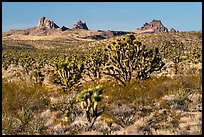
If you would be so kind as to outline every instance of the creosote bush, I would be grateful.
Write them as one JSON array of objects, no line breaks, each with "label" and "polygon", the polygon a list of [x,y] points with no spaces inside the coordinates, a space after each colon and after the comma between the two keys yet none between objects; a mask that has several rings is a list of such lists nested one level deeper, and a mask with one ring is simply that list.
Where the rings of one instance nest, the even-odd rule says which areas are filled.
[{"label": "creosote bush", "polygon": [[146,134],[144,135],[152,135],[155,131],[163,129],[164,130],[169,129],[170,131],[178,129],[181,116],[181,114],[179,113],[177,113],[173,110],[169,109],[165,110],[166,109],[162,110],[156,110],[157,112],[151,117],[153,118],[148,119],[144,125],[138,128]]},{"label": "creosote bush", "polygon": [[[47,89],[44,87],[40,85],[35,85],[24,82],[23,81],[18,83],[8,82],[4,80],[3,79],[2,96],[2,132],[5,134],[21,134],[21,132],[28,132],[28,134],[31,134],[35,132],[40,132],[43,130],[43,126],[39,121],[33,122],[34,118],[39,117],[36,119],[40,119],[39,114],[41,112],[48,107],[49,103],[49,100],[47,94]],[[37,125],[40,127],[34,129],[34,126],[38,126],[32,124],[41,124],[41,125]],[[40,126],[42,127],[41,129]]]},{"label": "creosote bush", "polygon": [[[105,114],[109,115],[110,118],[114,119],[114,122],[118,124],[123,127],[125,127],[129,125],[134,123],[135,119],[136,121],[138,117],[143,117],[148,116],[151,112],[155,111],[155,106],[161,101],[162,101],[164,96],[166,95],[168,96],[174,94],[178,94],[177,90],[183,88],[183,91],[188,90],[193,94],[200,93],[202,93],[201,89],[201,85],[202,83],[200,77],[196,76],[181,76],[174,79],[162,76],[163,77],[158,78],[154,77],[147,80],[135,79],[134,79],[129,83],[126,84],[126,87],[121,86],[116,83],[115,81],[103,82],[99,83],[105,87],[104,94],[104,98],[102,102],[101,103],[106,109]],[[164,108],[167,108],[168,104],[169,103],[162,103],[162,106],[167,106]],[[180,103],[186,103],[184,102],[180,102],[184,99],[185,101],[185,96],[183,96],[184,98],[179,99]],[[188,103],[190,102],[185,102]]]}]

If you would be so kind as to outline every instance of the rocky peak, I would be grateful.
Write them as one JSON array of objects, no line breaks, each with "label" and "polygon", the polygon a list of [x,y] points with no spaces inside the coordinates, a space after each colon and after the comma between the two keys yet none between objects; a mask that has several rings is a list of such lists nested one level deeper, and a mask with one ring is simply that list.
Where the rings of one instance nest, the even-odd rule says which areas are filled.
[{"label": "rocky peak", "polygon": [[88,28],[85,22],[84,23],[80,20],[75,24],[73,25],[72,29],[83,29],[88,30]]},{"label": "rocky peak", "polygon": [[168,29],[165,27],[164,26],[160,20],[154,20],[156,19],[153,20],[149,23],[145,23],[143,26],[143,28],[142,26],[140,30],[147,30],[152,29],[153,31],[153,33],[168,32]]},{"label": "rocky peak", "polygon": [[44,17],[40,18],[40,19],[38,23],[38,28],[45,28],[43,27],[51,29],[59,28],[60,27],[53,22],[55,21],[52,21],[45,17]]},{"label": "rocky peak", "polygon": [[179,32],[177,31],[176,31],[173,27],[172,29],[171,27],[170,32]]},{"label": "rocky peak", "polygon": [[64,26],[62,26],[61,29],[63,31],[70,29]]}]

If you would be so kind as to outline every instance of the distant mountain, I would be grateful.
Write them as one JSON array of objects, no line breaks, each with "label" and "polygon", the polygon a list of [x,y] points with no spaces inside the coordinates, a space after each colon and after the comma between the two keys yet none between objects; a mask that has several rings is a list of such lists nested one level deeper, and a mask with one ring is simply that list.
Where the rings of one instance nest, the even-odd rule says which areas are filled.
[{"label": "distant mountain", "polygon": [[[97,40],[109,38],[111,37],[124,35],[132,32],[118,31],[113,31],[107,30],[109,31],[95,30],[89,30],[86,23],[84,21],[84,23],[80,20],[75,24],[73,25],[71,29],[67,27],[63,26],[61,28],[53,21],[52,21],[45,17],[41,17],[38,22],[38,26],[23,30],[11,30],[7,32],[2,33],[2,38],[7,39],[5,38],[14,39],[39,39],[36,37],[30,37],[33,36],[48,36],[52,37],[52,36],[56,38],[57,36],[61,37],[65,37],[81,39],[88,39]],[[41,37],[38,38],[42,39]]]},{"label": "distant mountain", "polygon": [[[177,32],[173,27],[169,32],[168,30],[162,23],[160,20],[153,20],[149,23],[145,23],[142,27],[132,31],[118,31],[110,30],[106,31],[100,30],[89,30],[86,23],[80,20],[73,25],[71,29],[65,26],[60,27],[53,21],[52,21],[45,17],[43,17],[39,19],[37,27],[33,27],[28,29],[22,30],[11,30],[7,32],[3,32],[2,34],[2,38],[22,39],[29,39],[29,38],[33,39],[34,37],[31,37],[31,36],[51,36],[55,37],[59,36],[66,36],[70,38],[85,39],[99,40],[102,39],[111,38],[111,37],[124,35],[130,33],[140,34],[143,33],[160,33]],[[26,36],[30,36],[30,37],[25,37]]]},{"label": "distant mountain", "polygon": [[[137,29],[138,30],[134,30],[131,32],[140,33],[168,33],[169,31],[165,26],[164,26],[160,20],[157,20],[155,19],[153,20],[149,23],[145,23],[142,27]],[[173,27],[170,31],[170,32],[177,32]]]}]

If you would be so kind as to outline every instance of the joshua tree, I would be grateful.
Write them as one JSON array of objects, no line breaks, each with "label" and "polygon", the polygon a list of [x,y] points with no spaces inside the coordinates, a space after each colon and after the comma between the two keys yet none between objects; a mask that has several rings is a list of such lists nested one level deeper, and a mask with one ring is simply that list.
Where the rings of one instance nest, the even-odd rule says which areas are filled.
[{"label": "joshua tree", "polygon": [[110,119],[108,119],[104,122],[106,122],[108,128],[108,132],[107,135],[111,135],[112,127],[113,121]]},{"label": "joshua tree", "polygon": [[102,101],[102,93],[104,89],[102,86],[97,86],[97,87],[82,91],[83,92],[79,93],[76,99],[77,102],[80,102],[81,107],[85,112],[85,116],[87,120],[90,124],[89,129],[92,128],[93,125],[96,120],[97,117],[102,114],[103,111],[99,112],[98,111],[98,102]]},{"label": "joshua tree", "polygon": [[36,83],[42,84],[43,80],[44,80],[44,76],[41,72],[40,70],[34,70],[32,74],[34,76],[35,82]]},{"label": "joshua tree", "polygon": [[72,56],[74,57],[67,59],[69,60],[62,60],[56,63],[55,64],[54,70],[55,82],[61,85],[62,90],[65,91],[70,90],[76,86],[78,86],[80,84],[80,80],[82,76],[84,68],[84,66],[83,62],[77,61],[76,56]]},{"label": "joshua tree", "polygon": [[108,61],[105,68],[104,74],[111,76],[121,83],[121,84],[125,86],[126,82],[130,82],[133,77],[133,72],[137,73],[136,74],[136,78],[146,79],[149,78],[151,73],[155,71],[159,71],[164,65],[161,58],[158,48],[152,49],[147,49],[144,45],[143,47],[142,43],[136,40],[133,34],[127,34],[126,36],[116,40],[112,42],[112,44],[107,46],[105,50],[107,55],[108,55]]},{"label": "joshua tree", "polygon": [[90,79],[96,83],[99,83],[97,82],[101,79],[102,71],[102,67],[104,67],[107,60],[107,56],[103,53],[103,50],[99,49],[95,51],[89,55],[86,55],[85,64],[85,73]]},{"label": "joshua tree", "polygon": [[174,41],[165,43],[162,45],[161,50],[164,58],[170,59],[172,62],[173,60],[175,72],[176,75],[178,72],[178,66],[181,61],[182,61],[184,56],[185,56],[184,54],[184,50],[185,50],[184,46],[182,42],[179,42],[175,40]]}]

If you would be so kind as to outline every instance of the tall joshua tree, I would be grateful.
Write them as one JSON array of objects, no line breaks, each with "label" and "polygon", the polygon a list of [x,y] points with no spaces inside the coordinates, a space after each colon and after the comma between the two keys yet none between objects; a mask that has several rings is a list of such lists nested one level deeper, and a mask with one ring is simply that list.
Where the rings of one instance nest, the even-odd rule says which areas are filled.
[{"label": "tall joshua tree", "polygon": [[164,64],[160,55],[158,48],[153,49],[149,49],[145,47],[142,43],[136,40],[134,35],[132,34],[127,34],[127,35],[123,37],[112,42],[112,44],[109,44],[105,50],[105,51],[108,56],[108,61],[107,61],[105,69],[104,74],[108,75],[114,78],[121,84],[125,86],[126,82],[130,82],[133,77],[133,72],[136,73],[136,78],[147,79],[149,78],[151,73],[155,71],[159,71],[164,65]]}]

